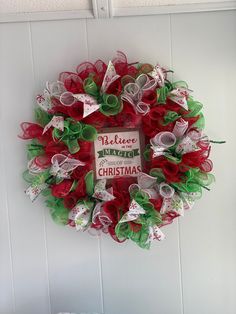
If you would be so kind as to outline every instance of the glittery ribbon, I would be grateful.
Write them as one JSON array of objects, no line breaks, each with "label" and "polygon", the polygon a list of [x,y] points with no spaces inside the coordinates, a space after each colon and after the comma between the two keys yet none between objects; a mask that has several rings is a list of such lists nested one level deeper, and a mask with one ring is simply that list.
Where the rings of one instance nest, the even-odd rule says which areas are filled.
[{"label": "glittery ribbon", "polygon": [[186,110],[188,110],[188,105],[187,100],[189,96],[189,92],[191,92],[192,91],[187,88],[187,84],[185,82],[179,81],[181,82],[176,82],[173,84],[174,88],[173,90],[169,92],[168,97],[170,99]]},{"label": "glittery ribbon", "polygon": [[161,183],[159,186],[159,192],[163,199],[162,207],[161,208],[160,213],[163,214],[164,214],[168,212],[174,212],[181,216],[184,216],[184,206],[182,198],[179,196],[171,186],[165,183]]},{"label": "glittery ribbon", "polygon": [[121,95],[121,99],[130,103],[133,107],[137,114],[138,113],[144,115],[148,113],[150,109],[149,105],[145,103],[141,100],[144,92],[152,90],[156,85],[157,83],[155,79],[151,79],[145,74],[140,74],[134,81],[129,83],[124,86],[124,91],[122,97]]},{"label": "glittery ribbon", "polygon": [[108,227],[112,222],[112,221],[105,212],[104,213],[103,206],[104,202],[97,202],[94,208],[92,218],[92,223],[97,224],[97,219],[102,226],[103,233],[104,232],[108,232]]},{"label": "glittery ribbon", "polygon": [[101,179],[103,180],[98,180],[94,188],[94,192],[92,196],[97,199],[104,201],[109,201],[115,199],[115,198],[112,193],[112,189],[107,189],[106,191],[106,179]]},{"label": "glittery ribbon", "polygon": [[46,133],[49,128],[52,127],[53,127],[63,132],[64,130],[64,117],[62,116],[53,116],[53,117],[49,123],[45,126],[42,134]]},{"label": "glittery ribbon", "polygon": [[51,110],[53,106],[51,99],[53,97],[59,98],[62,93],[66,92],[66,90],[63,83],[59,81],[51,83],[47,82],[46,83],[46,89],[44,89],[43,94],[37,95],[36,98],[37,103],[43,110],[47,112]]},{"label": "glittery ribbon", "polygon": [[151,147],[154,153],[153,154],[154,157],[158,157],[159,156],[164,155],[165,152],[176,143],[176,136],[171,132],[165,131],[157,133],[150,141]]},{"label": "glittery ribbon", "polygon": [[45,156],[36,156],[31,159],[30,159],[28,163],[27,168],[30,174],[35,175],[36,175],[43,172],[48,168],[50,167],[50,164],[48,162],[47,156],[45,161]]},{"label": "glittery ribbon", "polygon": [[120,220],[119,223],[122,223],[136,220],[141,214],[145,214],[145,211],[143,207],[142,207],[133,199],[129,207],[129,208],[128,212],[125,213]]},{"label": "glittery ribbon", "polygon": [[200,148],[197,146],[197,142],[199,142],[203,136],[202,131],[195,129],[197,130],[193,129],[195,130],[191,130],[181,139],[176,148],[176,152],[179,153],[184,154],[198,150]]},{"label": "glittery ribbon", "polygon": [[[39,196],[39,194],[49,186],[47,182],[47,180],[50,176],[49,171],[49,169],[45,169],[40,171],[35,169],[36,171],[35,173],[28,170],[24,173],[24,179],[31,185],[25,190],[26,196],[27,194],[32,202]],[[30,169],[30,164],[28,166]]]},{"label": "glittery ribbon", "polygon": [[93,202],[86,201],[82,201],[82,202],[77,203],[74,208],[70,211],[69,215],[69,219],[73,221],[74,221],[76,228],[77,231],[86,230],[89,225],[90,221],[91,221],[90,216],[91,218],[91,211],[93,206]]},{"label": "glittery ribbon", "polygon": [[155,226],[149,226],[149,234],[147,242],[148,245],[149,243],[149,245],[155,240],[161,241],[165,239],[165,235],[164,234],[158,226],[154,225]]},{"label": "glittery ribbon", "polygon": [[156,186],[157,181],[156,178],[149,175],[145,173],[139,173],[137,179],[137,184],[131,184],[129,187],[129,192],[132,198],[138,191],[141,191],[147,194],[149,198],[153,199],[157,199],[158,197]]},{"label": "glittery ribbon", "polygon": [[165,85],[165,81],[167,77],[167,70],[166,70],[163,68],[158,64],[157,64],[150,73],[147,73],[153,78],[154,78],[157,83],[159,87],[163,87]]},{"label": "glittery ribbon", "polygon": [[177,137],[175,138],[179,138],[183,136],[188,128],[188,122],[186,121],[182,118],[181,118],[177,121],[176,122],[173,130],[173,134]]},{"label": "glittery ribbon", "polygon": [[26,195],[28,195],[31,201],[34,202],[41,192],[48,187],[48,184],[46,183],[41,183],[43,184],[39,184],[35,186],[33,185],[29,186],[25,191]]},{"label": "glittery ribbon", "polygon": [[50,171],[50,172],[53,176],[57,176],[59,178],[70,178],[70,173],[79,166],[84,166],[85,164],[86,163],[82,162],[77,159],[70,158],[62,154],[56,154],[52,157],[51,161],[52,165]]}]

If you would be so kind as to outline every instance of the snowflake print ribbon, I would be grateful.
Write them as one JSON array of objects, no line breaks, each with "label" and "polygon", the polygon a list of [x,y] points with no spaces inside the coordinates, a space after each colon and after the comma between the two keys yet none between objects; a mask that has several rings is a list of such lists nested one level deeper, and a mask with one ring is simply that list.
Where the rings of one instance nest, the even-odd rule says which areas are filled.
[{"label": "snowflake print ribbon", "polygon": [[188,106],[187,101],[189,94],[190,90],[184,87],[177,87],[171,91],[168,95],[169,100],[170,99],[186,110],[188,110]]},{"label": "snowflake print ribbon", "polygon": [[74,220],[76,228],[77,231],[81,230],[85,230],[89,222],[90,218],[90,211],[88,207],[82,204],[77,204],[74,209],[76,212]]},{"label": "snowflake print ribbon", "polygon": [[158,64],[157,64],[150,73],[147,73],[158,83],[156,84],[160,87],[163,87],[165,83],[165,81],[167,77],[167,70],[166,70],[163,68]]},{"label": "snowflake print ribbon", "polygon": [[184,135],[188,128],[188,122],[186,121],[182,118],[181,117],[178,121],[177,120],[173,129],[173,134],[177,137],[175,138],[180,138]]},{"label": "snowflake print ribbon", "polygon": [[97,199],[104,201],[109,201],[115,199],[115,198],[112,193],[112,189],[110,189],[106,190],[106,179],[102,179],[97,182],[94,188],[94,194],[92,196]]},{"label": "snowflake print ribbon", "polygon": [[115,68],[112,62],[110,61],[109,61],[105,75],[102,83],[101,90],[102,93],[105,93],[109,86],[121,76],[116,73]]},{"label": "snowflake print ribbon", "polygon": [[141,214],[145,214],[145,210],[133,199],[129,207],[129,211],[125,213],[119,222],[120,223],[122,223],[136,220]]},{"label": "snowflake print ribbon", "polygon": [[44,89],[43,94],[40,94],[36,96],[36,100],[38,105],[45,111],[48,112],[52,109],[53,105],[51,99],[53,97],[57,97],[58,99],[62,93],[66,92],[66,90],[63,83],[59,81],[51,83],[47,82],[46,83],[46,89]]},{"label": "snowflake print ribbon", "polygon": [[42,191],[48,187],[48,184],[44,183],[40,184],[36,186],[32,185],[28,187],[25,191],[25,194],[28,195],[31,201],[34,202],[35,200],[39,195]]},{"label": "snowflake print ribbon", "polygon": [[174,212],[181,216],[184,216],[184,206],[183,201],[180,196],[179,196],[171,186],[166,183],[161,183],[159,187],[159,192],[162,197],[163,197],[163,201],[162,206],[160,212],[162,214],[169,212]]},{"label": "snowflake print ribbon", "polygon": [[103,204],[106,202],[102,201],[104,202],[97,202],[94,208],[92,218],[92,222],[93,224],[97,224],[98,221],[101,226],[102,226],[102,230],[106,233],[109,225],[113,222],[112,221],[104,211],[103,208]]},{"label": "snowflake print ribbon", "polygon": [[49,128],[52,127],[53,127],[63,132],[64,130],[64,117],[62,116],[53,116],[53,117],[49,123],[45,126],[42,134],[46,133]]},{"label": "snowflake print ribbon", "polygon": [[158,226],[154,225],[155,226],[149,226],[149,234],[147,242],[148,244],[154,241],[155,240],[161,241],[165,239],[165,235],[164,234]]}]

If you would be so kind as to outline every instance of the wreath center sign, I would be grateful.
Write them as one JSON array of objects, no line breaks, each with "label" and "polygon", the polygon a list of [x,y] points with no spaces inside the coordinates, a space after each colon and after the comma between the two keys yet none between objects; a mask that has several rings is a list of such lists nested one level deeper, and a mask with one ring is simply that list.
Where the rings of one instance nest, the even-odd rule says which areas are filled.
[{"label": "wreath center sign", "polygon": [[132,130],[128,131],[121,131],[105,133],[99,133],[97,138],[94,143],[95,156],[96,170],[96,179],[112,179],[118,176],[122,177],[125,176],[133,176],[137,177],[140,172],[142,172],[141,160],[140,145],[140,138],[138,130]]},{"label": "wreath center sign", "polygon": [[81,231],[94,230],[108,234],[117,242],[123,242],[129,238],[142,248],[149,248],[153,240],[164,240],[163,226],[171,223],[174,218],[184,215],[185,210],[191,209],[195,201],[201,197],[203,189],[207,189],[215,177],[211,173],[212,163],[209,157],[211,142],[203,131],[205,122],[201,103],[193,98],[192,93],[185,81],[171,82],[168,78],[169,71],[158,64],[154,66],[147,63],[128,63],[127,58],[122,52],[118,52],[117,57],[107,64],[100,60],[94,63],[84,62],[78,66],[75,72],[62,72],[57,82],[47,82],[43,93],[36,97],[35,122],[25,122],[21,123],[22,133],[21,138],[30,141],[27,145],[27,154],[28,160],[27,169],[23,175],[28,185],[25,192],[33,202],[40,194],[44,195],[52,217],[56,223],[76,228]]}]

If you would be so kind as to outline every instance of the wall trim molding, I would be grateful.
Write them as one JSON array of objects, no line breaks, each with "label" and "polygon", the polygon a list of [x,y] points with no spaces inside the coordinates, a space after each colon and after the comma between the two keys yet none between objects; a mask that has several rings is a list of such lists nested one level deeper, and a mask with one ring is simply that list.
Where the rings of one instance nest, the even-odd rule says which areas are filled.
[{"label": "wall trim molding", "polygon": [[170,5],[150,6],[140,7],[118,8],[113,8],[113,16],[127,16],[148,15],[167,14],[176,13],[205,12],[209,11],[230,10],[235,10],[236,8],[236,1],[224,1],[222,2],[212,2],[188,4]]},{"label": "wall trim molding", "polygon": [[13,22],[24,22],[29,21],[58,20],[79,19],[90,18],[94,18],[94,14],[92,8],[91,10],[86,10],[64,11],[45,12],[13,13],[0,13],[0,23]]},{"label": "wall trim molding", "polygon": [[145,16],[150,15],[183,13],[198,12],[202,12],[230,10],[236,10],[236,0],[230,1],[197,3],[193,4],[149,6],[131,7],[121,8],[123,7],[112,7],[112,0],[93,0],[92,3],[93,8],[86,10],[65,11],[43,12],[9,13],[0,13],[0,23],[13,22],[18,22],[33,21],[73,19],[104,18],[116,17],[135,16]]}]

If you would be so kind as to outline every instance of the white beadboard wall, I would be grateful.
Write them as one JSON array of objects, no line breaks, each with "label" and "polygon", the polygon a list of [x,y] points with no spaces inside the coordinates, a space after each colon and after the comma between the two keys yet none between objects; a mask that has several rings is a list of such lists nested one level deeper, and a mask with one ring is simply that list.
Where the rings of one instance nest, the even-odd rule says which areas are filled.
[{"label": "white beadboard wall", "polygon": [[[0,24],[0,105],[1,145],[0,207],[0,314],[53,314],[64,311],[79,313],[122,314],[236,314],[236,228],[235,165],[236,103],[235,99],[236,47],[236,11],[221,11],[217,12],[118,18],[99,20],[89,20],[81,19]],[[55,80],[59,71],[74,70],[77,64],[87,59],[104,58],[107,62],[117,49],[124,50],[132,61],[140,60],[153,63],[158,62],[174,69],[176,78],[187,80],[195,95],[205,106],[208,133],[211,139],[226,139],[227,144],[213,146],[212,157],[215,167],[216,182],[212,187],[186,216],[164,229],[167,239],[163,242],[154,244],[150,251],[145,251],[128,242],[119,245],[106,236],[94,237],[55,225],[40,198],[33,206],[24,194],[25,184],[20,176],[26,165],[25,144],[17,138],[20,122],[31,120],[35,94],[41,91],[46,80]]]}]

